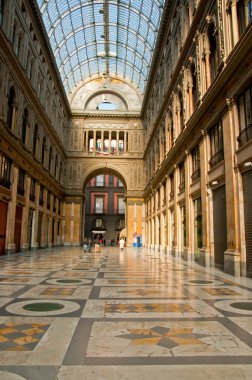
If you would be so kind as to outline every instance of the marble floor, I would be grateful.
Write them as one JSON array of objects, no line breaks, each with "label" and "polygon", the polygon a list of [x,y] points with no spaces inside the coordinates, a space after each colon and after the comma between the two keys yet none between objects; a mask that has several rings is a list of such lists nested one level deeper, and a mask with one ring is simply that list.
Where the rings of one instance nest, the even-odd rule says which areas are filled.
[{"label": "marble floor", "polygon": [[117,248],[104,248],[98,253],[84,253],[80,247],[42,250],[0,258],[0,379],[9,380],[146,380],[159,379],[200,380],[205,379],[238,380],[252,379],[252,279],[228,276],[216,269],[207,269],[158,253],[152,253],[144,249],[126,248],[123,253]]}]

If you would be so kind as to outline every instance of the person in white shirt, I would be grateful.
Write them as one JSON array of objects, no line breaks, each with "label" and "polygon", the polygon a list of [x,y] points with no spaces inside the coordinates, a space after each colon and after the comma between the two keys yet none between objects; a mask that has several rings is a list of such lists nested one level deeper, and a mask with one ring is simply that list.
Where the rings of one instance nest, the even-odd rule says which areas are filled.
[{"label": "person in white shirt", "polygon": [[119,242],[121,252],[123,250],[124,246],[124,240],[122,237]]}]

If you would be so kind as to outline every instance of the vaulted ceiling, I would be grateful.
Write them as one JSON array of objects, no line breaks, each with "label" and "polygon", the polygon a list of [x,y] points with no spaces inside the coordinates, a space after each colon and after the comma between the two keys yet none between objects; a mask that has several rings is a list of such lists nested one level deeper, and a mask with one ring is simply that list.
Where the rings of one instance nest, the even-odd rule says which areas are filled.
[{"label": "vaulted ceiling", "polygon": [[139,93],[144,94],[145,89],[162,14],[165,0],[44,0],[37,0],[61,76],[67,95],[71,94],[82,81],[97,75],[113,78],[121,78],[135,86]]}]

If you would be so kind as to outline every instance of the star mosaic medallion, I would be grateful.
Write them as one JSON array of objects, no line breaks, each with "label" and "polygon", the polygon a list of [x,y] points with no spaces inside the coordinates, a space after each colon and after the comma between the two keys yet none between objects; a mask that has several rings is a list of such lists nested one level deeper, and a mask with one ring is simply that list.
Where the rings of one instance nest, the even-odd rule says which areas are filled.
[{"label": "star mosaic medallion", "polygon": [[241,297],[241,293],[239,293],[229,288],[202,288],[203,291],[213,296],[236,296],[240,295]]},{"label": "star mosaic medallion", "polygon": [[41,293],[41,295],[56,296],[72,296],[74,292],[75,292],[77,288],[65,288],[53,287],[49,287]]},{"label": "star mosaic medallion", "polygon": [[128,329],[129,334],[121,335],[117,337],[131,340],[131,343],[135,345],[154,345],[166,348],[171,349],[178,346],[199,345],[203,345],[207,344],[199,340],[208,336],[206,334],[202,334],[194,333],[192,328],[167,328],[160,326],[156,326],[150,329]]},{"label": "star mosaic medallion", "polygon": [[152,313],[150,312],[159,313],[172,312],[176,313],[195,312],[195,310],[188,304],[166,303],[149,303],[121,304],[110,304],[106,303],[105,306],[105,313]]}]

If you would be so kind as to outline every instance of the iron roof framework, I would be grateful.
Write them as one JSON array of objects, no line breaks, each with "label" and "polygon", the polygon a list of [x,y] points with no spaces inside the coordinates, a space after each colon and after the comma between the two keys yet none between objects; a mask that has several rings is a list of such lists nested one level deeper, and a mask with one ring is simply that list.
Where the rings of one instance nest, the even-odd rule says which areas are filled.
[{"label": "iron roof framework", "polygon": [[143,93],[146,85],[164,5],[165,0],[61,0],[37,0],[59,70],[67,95],[81,81],[98,74],[113,77],[121,77],[132,83]]}]

